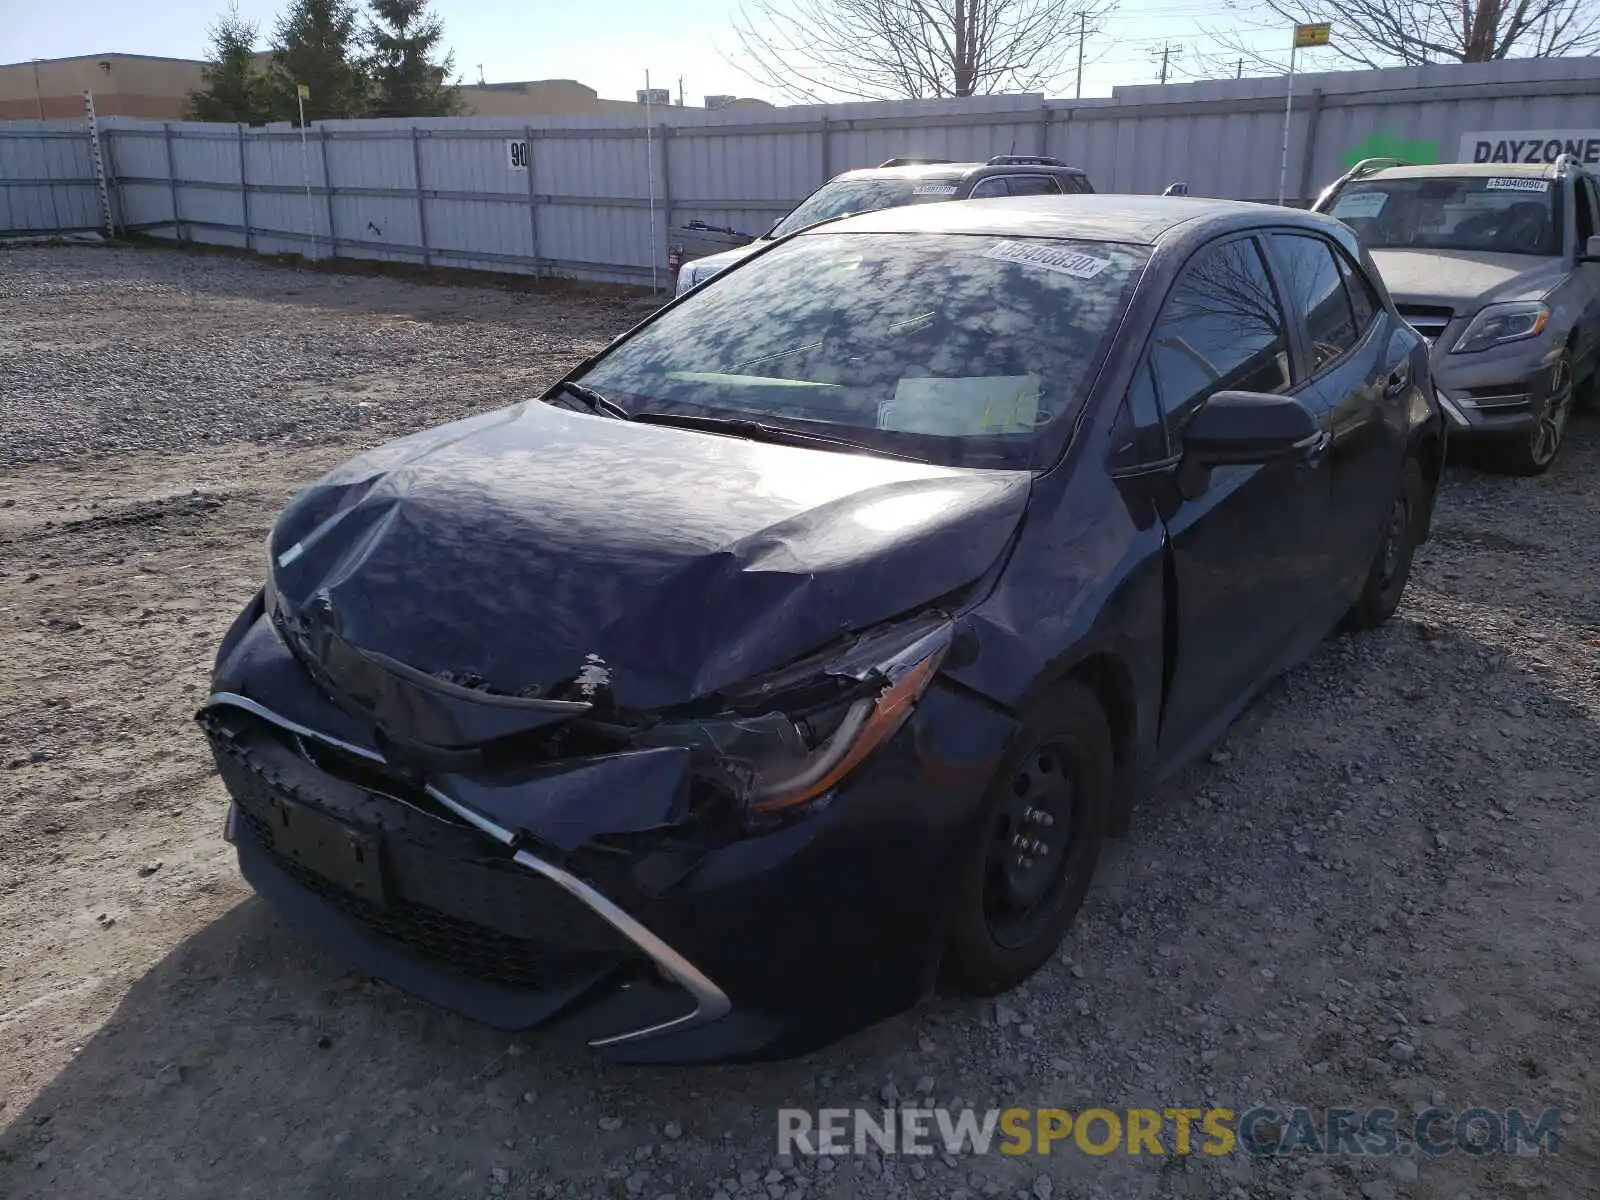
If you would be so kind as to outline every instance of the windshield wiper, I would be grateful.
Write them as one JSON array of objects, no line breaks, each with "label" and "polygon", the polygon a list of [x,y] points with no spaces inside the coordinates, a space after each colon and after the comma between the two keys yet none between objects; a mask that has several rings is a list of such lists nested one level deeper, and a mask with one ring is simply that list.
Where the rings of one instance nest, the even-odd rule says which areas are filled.
[{"label": "windshield wiper", "polygon": [[634,419],[624,407],[592,388],[573,381],[564,381],[556,385],[557,390],[567,392],[586,404],[594,412],[625,421]]},{"label": "windshield wiper", "polygon": [[666,425],[701,430],[754,440],[784,444],[815,445],[912,461],[922,461],[907,455],[899,454],[835,436],[773,425],[750,419],[667,412],[643,412],[632,418],[638,423]]}]

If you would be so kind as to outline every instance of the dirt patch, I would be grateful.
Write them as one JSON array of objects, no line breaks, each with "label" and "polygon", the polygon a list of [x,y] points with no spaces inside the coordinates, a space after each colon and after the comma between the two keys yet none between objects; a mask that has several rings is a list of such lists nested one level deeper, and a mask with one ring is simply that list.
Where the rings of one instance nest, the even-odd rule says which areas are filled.
[{"label": "dirt patch", "polygon": [[[220,635],[257,586],[270,519],[291,490],[378,438],[513,397],[598,345],[637,315],[590,302],[343,279],[157,253],[57,249],[10,252],[0,264],[0,394],[26,448],[0,477],[0,1163],[0,1195],[17,1198],[518,1196],[847,1197],[1580,1197],[1600,1194],[1595,1104],[1600,1100],[1600,874],[1594,762],[1600,761],[1600,541],[1593,530],[1600,428],[1582,421],[1552,475],[1511,481],[1453,469],[1401,615],[1375,635],[1336,638],[1252,705],[1218,753],[1137,812],[1132,838],[1113,847],[1081,921],[1056,961],[1001,1005],[938,1000],[800,1062],[755,1068],[645,1072],[611,1067],[554,1034],[510,1040],[351,974],[291,936],[240,880],[220,831],[224,798],[192,719]],[[1561,1109],[1557,1156],[1371,1160],[1091,1156],[775,1159],[775,1108],[900,1104],[922,1095],[937,1104],[1174,1107],[1278,1105]],[[288,443],[248,422],[229,428],[206,387],[170,387],[161,419],[113,455],[72,412],[52,421],[79,352],[60,332],[84,304],[140,378],[181,377],[185,350],[220,319],[254,332],[261,354],[231,357],[235,391],[272,409],[282,366],[269,351],[311,326],[326,346],[354,344],[403,313],[413,357],[393,373],[372,362],[303,392]],[[473,365],[450,347],[478,327],[518,331],[542,351]],[[397,398],[371,425],[345,426],[336,417],[380,385]],[[87,380],[110,412],[129,383],[102,371]]]}]

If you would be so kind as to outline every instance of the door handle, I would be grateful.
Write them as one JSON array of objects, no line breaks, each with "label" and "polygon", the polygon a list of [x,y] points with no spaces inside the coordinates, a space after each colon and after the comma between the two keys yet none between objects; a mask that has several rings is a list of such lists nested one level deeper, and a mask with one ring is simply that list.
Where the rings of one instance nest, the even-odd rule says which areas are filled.
[{"label": "door handle", "polygon": [[1391,372],[1385,382],[1382,393],[1384,399],[1395,399],[1402,395],[1410,386],[1410,373],[1408,367],[1400,367]]}]

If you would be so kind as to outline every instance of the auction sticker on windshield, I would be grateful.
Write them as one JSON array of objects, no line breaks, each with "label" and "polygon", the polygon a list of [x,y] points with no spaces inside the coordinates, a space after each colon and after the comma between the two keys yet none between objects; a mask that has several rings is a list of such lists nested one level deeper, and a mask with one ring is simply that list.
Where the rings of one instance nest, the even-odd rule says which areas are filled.
[{"label": "auction sticker on windshield", "polygon": [[1107,260],[1083,252],[1050,245],[1035,245],[1014,241],[1000,241],[983,253],[983,257],[1066,274],[1082,279],[1091,279],[1100,273],[1109,265]]},{"label": "auction sticker on windshield", "polygon": [[1388,193],[1381,191],[1362,192],[1342,194],[1338,199],[1330,214],[1337,218],[1352,218],[1361,219],[1377,217],[1382,211],[1388,199]]},{"label": "auction sticker on windshield", "polygon": [[1034,375],[959,378],[907,377],[900,380],[892,399],[880,404],[877,424],[880,429],[943,436],[978,436],[1028,432],[1039,424],[1040,377]]},{"label": "auction sticker on windshield", "polygon": [[1516,177],[1490,177],[1485,184],[1486,190],[1521,191],[1543,193],[1549,191],[1549,181],[1544,179]]},{"label": "auction sticker on windshield", "polygon": [[913,189],[913,195],[939,195],[946,196],[955,195],[958,189],[955,185],[920,185]]}]

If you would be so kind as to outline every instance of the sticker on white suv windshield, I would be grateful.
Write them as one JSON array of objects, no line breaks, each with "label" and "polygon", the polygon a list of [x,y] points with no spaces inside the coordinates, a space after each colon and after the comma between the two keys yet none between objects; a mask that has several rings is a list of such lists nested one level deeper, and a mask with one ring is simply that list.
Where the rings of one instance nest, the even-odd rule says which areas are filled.
[{"label": "sticker on white suv windshield", "polygon": [[913,190],[913,195],[935,195],[948,196],[956,194],[958,188],[954,185],[946,185],[926,184],[917,186]]},{"label": "sticker on white suv windshield", "polygon": [[1330,212],[1334,218],[1347,218],[1364,219],[1378,217],[1386,204],[1389,195],[1383,190],[1341,194]]},{"label": "sticker on white suv windshield", "polygon": [[1485,184],[1486,190],[1498,190],[1519,191],[1543,193],[1549,191],[1549,181],[1544,179],[1523,177],[1490,177]]},{"label": "sticker on white suv windshield", "polygon": [[1109,265],[1107,260],[1082,252],[1049,245],[1034,245],[1012,241],[1000,241],[983,253],[983,257],[1066,274],[1082,279],[1090,279],[1102,272]]}]

